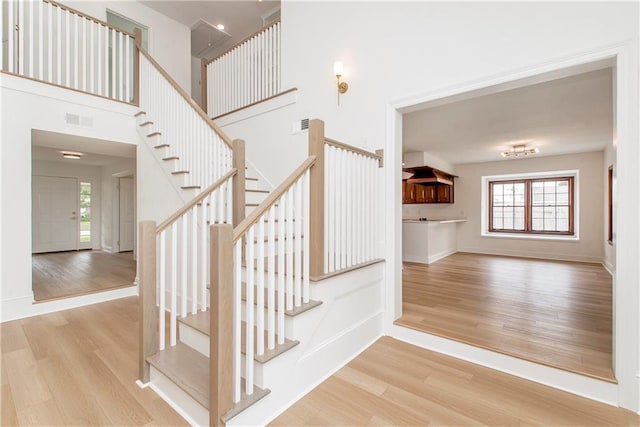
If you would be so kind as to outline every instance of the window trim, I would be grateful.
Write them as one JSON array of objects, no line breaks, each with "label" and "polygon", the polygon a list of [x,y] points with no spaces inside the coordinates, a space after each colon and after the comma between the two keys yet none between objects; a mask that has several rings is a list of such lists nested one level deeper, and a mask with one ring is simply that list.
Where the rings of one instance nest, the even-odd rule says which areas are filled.
[{"label": "window trim", "polygon": [[[574,216],[575,212],[574,205],[574,176],[556,176],[554,177],[511,179],[501,180],[497,179],[488,181],[488,195],[489,197],[487,206],[488,212],[488,232],[493,233],[507,233],[530,234],[549,235],[574,236]],[[568,217],[569,227],[569,231],[537,231],[532,229],[533,225],[532,216],[533,205],[532,198],[532,184],[535,182],[547,182],[550,181],[567,181],[569,185],[568,196],[569,219]],[[525,185],[524,200],[524,230],[508,229],[497,229],[493,228],[493,184],[508,184],[510,183],[522,183]]]},{"label": "window trim", "polygon": [[[479,190],[480,200],[480,220],[478,225],[480,229],[480,237],[485,238],[539,240],[552,241],[552,240],[580,242],[580,182],[578,169],[567,169],[565,170],[556,170],[533,172],[484,175],[480,176]],[[490,232],[488,219],[490,202],[489,197],[489,187],[488,183],[491,181],[519,181],[527,179],[558,178],[561,177],[573,177],[573,235],[553,233],[529,233],[509,231],[500,231]]]}]

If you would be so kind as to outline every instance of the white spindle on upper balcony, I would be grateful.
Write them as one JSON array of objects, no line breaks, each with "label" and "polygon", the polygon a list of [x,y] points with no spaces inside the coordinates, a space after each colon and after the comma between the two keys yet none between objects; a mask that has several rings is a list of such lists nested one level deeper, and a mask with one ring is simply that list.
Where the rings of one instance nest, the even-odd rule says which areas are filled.
[{"label": "white spindle on upper balcony", "polygon": [[280,82],[280,22],[276,22],[255,34],[221,55],[204,64],[205,70],[204,74],[206,87],[203,96],[208,116],[215,117],[266,99],[279,93],[281,89]]}]

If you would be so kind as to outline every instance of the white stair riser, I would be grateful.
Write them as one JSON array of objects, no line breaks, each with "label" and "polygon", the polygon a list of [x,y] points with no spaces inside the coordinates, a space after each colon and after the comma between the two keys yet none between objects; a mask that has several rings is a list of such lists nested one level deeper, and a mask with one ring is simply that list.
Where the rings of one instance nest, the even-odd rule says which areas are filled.
[{"label": "white stair riser", "polygon": [[247,189],[251,189],[255,190],[256,189],[260,189],[259,185],[260,185],[258,181],[256,180],[252,180],[246,179],[245,182],[245,188]]},{"label": "white stair riser", "polygon": [[[209,337],[195,329],[185,324],[179,323],[180,341],[207,357],[209,357]],[[264,389],[264,370],[267,365],[255,362],[254,365],[254,381],[257,386]],[[244,379],[246,370],[246,359],[245,355],[241,355],[241,375]]]},{"label": "white stair riser", "polygon": [[255,204],[259,204],[263,202],[264,200],[268,195],[268,193],[246,191],[245,194],[245,202],[248,203]]}]

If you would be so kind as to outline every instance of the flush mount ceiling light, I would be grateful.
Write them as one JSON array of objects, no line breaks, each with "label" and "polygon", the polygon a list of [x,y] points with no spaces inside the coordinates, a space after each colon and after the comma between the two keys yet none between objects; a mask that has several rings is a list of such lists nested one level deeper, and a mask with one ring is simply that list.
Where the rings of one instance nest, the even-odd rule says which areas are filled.
[{"label": "flush mount ceiling light", "polygon": [[504,151],[500,154],[504,157],[511,157],[526,156],[531,154],[535,154],[539,152],[539,148],[527,148],[526,144],[519,144],[512,146],[511,150]]},{"label": "flush mount ceiling light", "polygon": [[64,158],[73,159],[79,159],[82,157],[83,153],[67,151],[63,151],[61,152]]},{"label": "flush mount ceiling light", "polygon": [[224,30],[225,28],[226,27],[222,24],[217,24],[216,27],[218,30]]}]

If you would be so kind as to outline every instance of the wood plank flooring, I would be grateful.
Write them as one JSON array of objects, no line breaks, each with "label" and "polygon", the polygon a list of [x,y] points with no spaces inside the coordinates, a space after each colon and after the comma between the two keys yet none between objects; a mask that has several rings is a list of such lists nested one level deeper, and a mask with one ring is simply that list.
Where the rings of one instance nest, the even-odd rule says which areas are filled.
[{"label": "wood plank flooring", "polygon": [[432,264],[405,263],[403,271],[403,315],[396,323],[401,325],[521,358],[608,381],[615,382],[612,366],[612,280],[608,272],[599,264],[593,264],[539,260],[461,253],[457,253]]},{"label": "wood plank flooring", "polygon": [[87,250],[89,251],[75,251],[40,254],[33,254],[32,259],[32,284],[35,300],[39,302],[73,296],[81,295],[128,286],[132,286],[136,272],[136,267],[132,252],[112,253]]},{"label": "wood plank flooring", "polygon": [[539,426],[640,426],[640,416],[628,411],[599,403],[506,374],[398,341],[388,337],[383,337],[274,420],[272,426],[389,425],[441,425],[452,426],[475,425],[503,426],[508,425]]},{"label": "wood plank flooring", "polygon": [[0,426],[26,425],[75,425],[82,426],[107,425],[130,426],[153,425],[189,425],[150,389],[140,389],[135,383],[137,375],[138,329],[138,297],[131,297],[105,303],[4,323],[0,326],[2,359],[2,393]]}]

